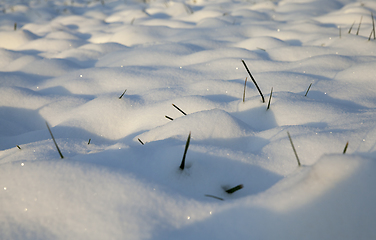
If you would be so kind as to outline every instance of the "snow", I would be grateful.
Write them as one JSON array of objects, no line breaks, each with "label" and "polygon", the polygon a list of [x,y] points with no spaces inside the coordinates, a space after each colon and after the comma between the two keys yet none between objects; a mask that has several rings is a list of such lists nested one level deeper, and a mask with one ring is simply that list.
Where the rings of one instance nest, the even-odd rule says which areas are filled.
[{"label": "snow", "polygon": [[[286,239],[376,239],[375,181],[376,129],[375,40],[373,34],[372,12],[376,16],[375,1],[335,0],[260,0],[246,1],[174,0],[170,1],[98,0],[0,0],[0,170],[0,239]],[[243,58],[265,97],[264,104],[242,62]],[[184,170],[179,169],[189,133],[191,137]],[[48,123],[64,158],[60,157],[45,123]],[[289,132],[302,165],[298,166],[287,132]],[[244,187],[230,195],[226,190],[240,185]],[[273,87],[270,109],[266,107]],[[246,77],[245,101],[243,102],[244,84]]]}]

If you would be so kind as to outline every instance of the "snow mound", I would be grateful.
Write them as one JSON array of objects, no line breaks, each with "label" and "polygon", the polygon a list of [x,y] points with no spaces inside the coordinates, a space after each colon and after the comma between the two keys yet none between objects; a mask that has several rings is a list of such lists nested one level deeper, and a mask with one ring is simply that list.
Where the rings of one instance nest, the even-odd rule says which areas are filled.
[{"label": "snow mound", "polygon": [[232,138],[248,136],[252,134],[251,129],[246,124],[235,118],[225,111],[217,109],[212,109],[214,110],[201,111],[182,117],[175,119],[169,123],[139,135],[135,139],[139,138],[146,142],[149,142],[161,140],[172,137],[177,136],[185,138],[190,131],[192,134],[192,138],[196,140],[226,138]]}]

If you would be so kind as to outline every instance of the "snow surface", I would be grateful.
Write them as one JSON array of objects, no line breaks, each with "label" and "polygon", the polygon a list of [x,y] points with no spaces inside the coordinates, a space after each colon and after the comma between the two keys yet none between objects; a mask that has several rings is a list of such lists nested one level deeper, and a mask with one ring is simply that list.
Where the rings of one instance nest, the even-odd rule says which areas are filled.
[{"label": "snow surface", "polygon": [[[252,0],[246,1],[212,0],[121,0],[0,0],[0,188],[0,239],[263,239],[376,239],[376,161],[376,41],[374,37],[371,13],[376,17],[376,2],[345,0]],[[263,103],[241,60],[246,62],[265,97]],[[179,168],[189,132],[191,136],[184,171]],[[46,125],[47,121],[64,158],[60,158]],[[287,132],[289,132],[302,165],[298,166]],[[243,188],[230,195],[226,190],[241,184]],[[272,87],[273,92],[269,111],[267,105]],[[243,103],[244,80],[248,79]],[[172,104],[179,107],[186,115],[174,108]],[[349,141],[346,154],[341,153]]]}]

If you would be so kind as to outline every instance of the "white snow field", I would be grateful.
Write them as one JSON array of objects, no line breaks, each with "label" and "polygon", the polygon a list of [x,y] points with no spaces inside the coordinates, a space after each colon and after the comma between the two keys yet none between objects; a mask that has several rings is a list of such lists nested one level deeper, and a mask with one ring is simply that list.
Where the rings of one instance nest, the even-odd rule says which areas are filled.
[{"label": "white snow field", "polygon": [[[376,43],[373,19],[376,14],[376,1],[331,0],[150,0],[0,0],[0,151],[0,240],[101,239],[198,239],[252,239],[313,240],[376,239]],[[242,61],[246,63],[265,98],[264,103]],[[63,158],[59,154],[45,123],[49,125]],[[301,163],[299,167],[288,133]],[[184,170],[180,168],[186,149]],[[245,102],[243,97],[246,76]],[[272,88],[272,97],[267,110]]]}]

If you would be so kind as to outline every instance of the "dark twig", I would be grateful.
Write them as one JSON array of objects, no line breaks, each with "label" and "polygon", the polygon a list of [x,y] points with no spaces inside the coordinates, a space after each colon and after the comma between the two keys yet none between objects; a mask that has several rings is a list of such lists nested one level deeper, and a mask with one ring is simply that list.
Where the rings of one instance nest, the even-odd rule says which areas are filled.
[{"label": "dark twig", "polygon": [[183,158],[180,166],[181,171],[182,170],[184,170],[185,166],[185,160],[188,148],[190,143],[191,133],[190,131],[187,141],[186,142]]},{"label": "dark twig", "polygon": [[347,150],[349,142],[347,140],[347,142],[343,151],[343,154],[345,154]]},{"label": "dark twig", "polygon": [[311,82],[306,92],[305,96],[307,96],[308,93],[312,85],[312,84]]},{"label": "dark twig", "polygon": [[358,27],[356,35],[358,35],[360,30],[362,20],[363,16],[361,16],[360,22]]},{"label": "dark twig", "polygon": [[127,90],[126,88],[125,90],[121,95],[119,98],[120,99],[123,97]]},{"label": "dark twig", "polygon": [[187,114],[174,104],[171,104],[184,115],[188,115]]},{"label": "dark twig", "polygon": [[64,158],[59,148],[53,135],[47,122],[46,121],[46,125],[52,138],[57,150],[59,154],[62,159]]},{"label": "dark twig", "polygon": [[264,97],[261,91],[252,75],[246,64],[244,60],[243,59],[241,60],[247,71],[252,80],[256,87],[262,99],[263,104],[265,101]]},{"label": "dark twig", "polygon": [[298,163],[299,168],[301,165],[300,160],[299,159],[295,148],[290,135],[288,131],[287,132],[288,136],[292,147]]},{"label": "dark twig", "polygon": [[16,145],[19,150],[21,150],[21,147],[18,145]]},{"label": "dark twig", "polygon": [[355,23],[355,21],[354,21],[350,28],[348,32],[348,34],[350,34],[353,27]]},{"label": "dark twig", "polygon": [[213,195],[212,195],[207,194],[204,196],[214,198],[219,200],[224,201],[224,199]]},{"label": "dark twig", "polygon": [[88,146],[91,142],[91,139],[88,140]]},{"label": "dark twig", "polygon": [[166,115],[165,118],[169,119],[169,120],[173,121],[173,118],[170,117]]},{"label": "dark twig", "polygon": [[371,30],[371,32],[369,36],[368,40],[369,42],[373,33],[373,30]]},{"label": "dark twig", "polygon": [[17,23],[15,21],[14,26],[14,31],[18,30],[17,29]]},{"label": "dark twig", "polygon": [[144,144],[140,138],[138,138],[138,140],[143,146]]},{"label": "dark twig", "polygon": [[229,189],[225,191],[229,194],[231,194],[243,188],[243,185],[241,184],[239,185],[238,185],[230,189]]},{"label": "dark twig", "polygon": [[243,102],[245,102],[246,86],[247,81],[247,77],[246,77],[244,85],[243,99]]},{"label": "dark twig", "polygon": [[271,92],[269,98],[267,109],[267,111],[270,107],[271,100],[273,91],[273,88],[271,88]]},{"label": "dark twig", "polygon": [[371,14],[373,27],[373,31],[374,39],[376,39],[375,28],[375,23],[372,11]]}]

